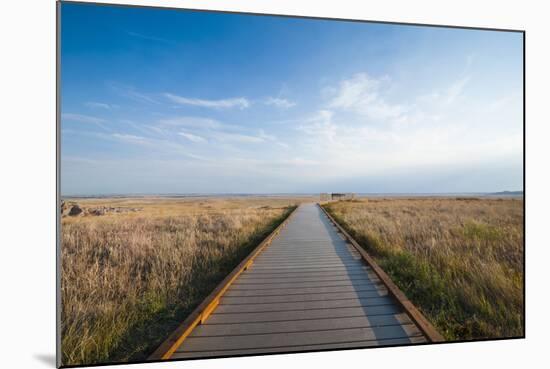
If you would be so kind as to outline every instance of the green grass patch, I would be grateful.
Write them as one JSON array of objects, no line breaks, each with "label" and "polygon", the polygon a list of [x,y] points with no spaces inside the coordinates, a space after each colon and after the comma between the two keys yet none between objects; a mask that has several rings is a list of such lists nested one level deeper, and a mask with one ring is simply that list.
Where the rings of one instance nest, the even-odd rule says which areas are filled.
[{"label": "green grass patch", "polygon": [[[450,219],[448,223],[441,220],[441,212],[423,213],[421,208],[416,211],[404,211],[394,203],[382,204],[387,206],[379,209],[373,204],[345,204],[340,202],[323,205],[334,219],[370,254],[395,283],[447,340],[462,340],[486,338],[515,337],[523,335],[523,302],[521,265],[511,255],[521,238],[509,239],[506,232],[498,226],[467,217],[458,228],[455,223],[465,209],[449,208],[457,214],[445,209]],[[473,202],[477,206],[487,206],[481,201]],[[414,217],[410,214],[421,214],[424,218]],[[509,232],[516,235],[520,232]],[[409,208],[411,204],[404,202]]]}]

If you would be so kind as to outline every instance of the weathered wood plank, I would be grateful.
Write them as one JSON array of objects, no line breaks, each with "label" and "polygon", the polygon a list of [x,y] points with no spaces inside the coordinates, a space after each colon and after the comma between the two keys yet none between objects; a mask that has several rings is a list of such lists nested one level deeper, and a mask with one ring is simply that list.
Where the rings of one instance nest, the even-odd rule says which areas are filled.
[{"label": "weathered wood plank", "polygon": [[219,305],[216,311],[217,314],[232,313],[265,312],[277,312],[299,310],[324,309],[331,308],[360,307],[386,305],[393,304],[393,300],[385,296],[377,296],[375,297],[371,297],[358,299],[356,298],[335,300],[319,301],[286,302],[258,304],[240,305]]},{"label": "weathered wood plank", "polygon": [[295,268],[291,269],[287,268],[278,270],[270,269],[264,270],[266,269],[257,268],[253,269],[252,273],[263,273],[267,274],[284,273],[291,274],[289,273],[312,272],[317,272],[322,273],[334,271],[347,271],[351,272],[352,271],[367,270],[367,266],[357,266],[351,267],[339,266],[337,267],[319,267],[299,268]]},{"label": "weathered wood plank", "polygon": [[290,278],[246,278],[248,279],[241,278],[236,285],[240,285],[247,284],[251,285],[256,284],[268,285],[269,284],[279,285],[286,282],[298,283],[303,282],[322,282],[345,281],[363,281],[364,277],[358,274],[340,274],[342,275],[314,276],[305,276]]},{"label": "weathered wood plank", "polygon": [[369,280],[366,279],[362,280],[355,280],[351,281],[349,280],[339,281],[325,282],[321,281],[307,282],[292,282],[276,284],[259,284],[261,285],[253,284],[255,285],[247,284],[236,284],[230,289],[235,290],[254,290],[283,289],[318,287],[332,287],[343,286],[341,287],[350,286],[358,288],[369,286],[375,285]]},{"label": "weathered wood plank", "polygon": [[191,336],[198,336],[202,337],[211,336],[219,336],[274,333],[299,332],[322,330],[329,330],[364,327],[375,327],[394,325],[413,325],[408,335],[415,335],[419,333],[406,314],[402,313],[401,314],[373,316],[369,318],[364,316],[341,318],[318,319],[259,323],[219,324],[206,324],[197,327]]},{"label": "weathered wood plank", "polygon": [[268,348],[252,349],[246,349],[223,351],[204,351],[182,352],[177,352],[173,355],[173,359],[203,358],[210,357],[221,357],[239,355],[251,355],[267,353],[305,352],[310,351],[342,349],[364,348],[382,346],[390,346],[414,343],[420,343],[427,342],[423,336],[405,338],[369,341],[358,341],[342,343],[336,343],[316,345],[294,346],[285,346]]},{"label": "weathered wood plank", "polygon": [[294,278],[312,278],[321,277],[356,276],[360,276],[364,275],[364,270],[354,271],[340,270],[342,271],[315,272],[303,272],[299,271],[286,273],[249,273],[241,275],[240,279],[244,281],[249,281],[263,279],[267,279],[275,281],[294,280]]},{"label": "weathered wood plank", "polygon": [[224,296],[261,296],[284,295],[294,295],[315,294],[322,293],[345,292],[375,291],[384,288],[383,284],[371,284],[363,286],[334,286],[312,287],[290,288],[278,288],[258,290],[244,289],[237,290],[235,289],[230,289]]},{"label": "weathered wood plank", "polygon": [[308,332],[272,333],[266,334],[235,336],[201,337],[194,336],[187,339],[177,351],[197,351],[220,350],[232,350],[286,346],[325,344],[383,339],[408,338],[409,336],[400,325],[384,326],[376,328],[354,328]]},{"label": "weathered wood plank", "polygon": [[382,315],[401,313],[401,309],[395,305],[384,305],[380,306],[360,307],[311,310],[307,310],[288,312],[287,311],[275,312],[242,313],[226,314],[212,314],[208,320],[208,324],[258,322],[293,320],[331,318],[359,316]]},{"label": "weathered wood plank", "polygon": [[353,265],[346,265],[339,263],[319,265],[311,264],[313,265],[283,265],[261,266],[257,267],[257,271],[277,271],[275,270],[284,271],[300,270],[323,269],[343,269],[350,270],[356,268],[360,268],[361,264],[358,262]]},{"label": "weathered wood plank", "polygon": [[[321,256],[294,256],[291,262],[297,262],[310,261],[321,262],[329,260],[334,261],[361,260],[357,257],[341,255],[335,254],[329,254]],[[258,262],[282,262],[286,263],[288,261],[286,256],[281,257],[267,256],[259,257],[255,260]]]},{"label": "weathered wood plank", "polygon": [[332,261],[315,263],[317,262],[297,262],[295,263],[291,262],[287,263],[275,262],[262,262],[261,264],[257,264],[258,266],[257,270],[276,269],[282,269],[295,268],[302,269],[316,267],[339,267],[343,266],[347,268],[359,267],[363,266],[362,265],[361,261],[353,260],[346,261],[338,260]]},{"label": "weathered wood plank", "polygon": [[248,304],[267,303],[288,302],[311,301],[324,301],[344,299],[355,298],[361,298],[383,296],[387,296],[387,291],[369,290],[365,291],[337,292],[331,293],[303,294],[287,294],[271,296],[240,296],[234,297],[225,295],[221,301],[221,305],[238,304]]}]

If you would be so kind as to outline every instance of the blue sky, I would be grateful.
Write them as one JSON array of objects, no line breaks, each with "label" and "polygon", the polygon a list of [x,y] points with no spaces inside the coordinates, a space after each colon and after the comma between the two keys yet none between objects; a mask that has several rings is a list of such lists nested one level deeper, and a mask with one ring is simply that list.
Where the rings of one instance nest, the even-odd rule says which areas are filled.
[{"label": "blue sky", "polygon": [[62,4],[61,47],[61,187],[63,195],[154,193],[309,193],[342,191],[363,192],[486,192],[522,189],[523,174],[522,151],[522,35],[518,33],[470,30],[153,9],[87,5]]}]

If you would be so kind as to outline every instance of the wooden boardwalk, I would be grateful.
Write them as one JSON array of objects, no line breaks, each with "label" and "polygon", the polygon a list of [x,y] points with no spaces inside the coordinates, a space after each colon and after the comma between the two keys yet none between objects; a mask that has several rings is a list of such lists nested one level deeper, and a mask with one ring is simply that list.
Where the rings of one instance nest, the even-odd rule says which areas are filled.
[{"label": "wooden boardwalk", "polygon": [[327,349],[352,348],[427,342],[427,338],[395,299],[388,294],[388,290],[369,266],[361,259],[361,255],[345,240],[319,207],[313,204],[306,204],[299,207],[293,217],[266,249],[255,259],[253,264],[237,278],[221,298],[217,307],[203,323],[196,326],[170,357],[174,359],[282,352],[294,352]]}]

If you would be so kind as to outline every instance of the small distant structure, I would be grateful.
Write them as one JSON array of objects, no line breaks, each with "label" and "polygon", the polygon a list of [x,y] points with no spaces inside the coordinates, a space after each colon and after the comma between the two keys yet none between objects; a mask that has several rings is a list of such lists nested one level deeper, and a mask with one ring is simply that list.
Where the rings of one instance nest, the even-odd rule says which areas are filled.
[{"label": "small distant structure", "polygon": [[337,201],[352,200],[356,199],[356,194],[354,193],[320,193],[320,202]]},{"label": "small distant structure", "polygon": [[355,193],[332,193],[331,196],[331,200],[339,201],[344,200],[351,200],[355,199]]}]

